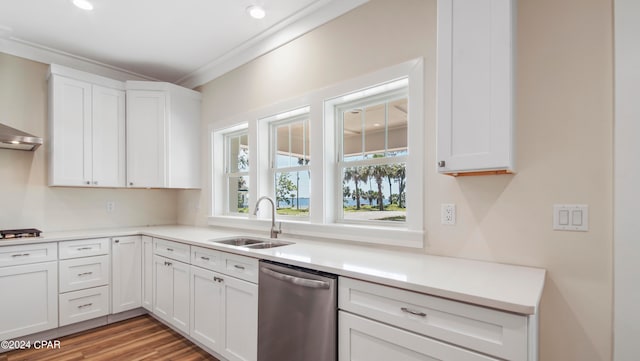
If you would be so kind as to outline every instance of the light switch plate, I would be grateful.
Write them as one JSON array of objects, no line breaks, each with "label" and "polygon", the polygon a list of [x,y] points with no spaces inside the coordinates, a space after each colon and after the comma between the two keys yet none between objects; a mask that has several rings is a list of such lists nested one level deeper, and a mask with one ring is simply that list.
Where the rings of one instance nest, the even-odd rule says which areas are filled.
[{"label": "light switch plate", "polygon": [[582,204],[555,204],[553,207],[553,230],[576,231],[588,231],[588,205]]}]

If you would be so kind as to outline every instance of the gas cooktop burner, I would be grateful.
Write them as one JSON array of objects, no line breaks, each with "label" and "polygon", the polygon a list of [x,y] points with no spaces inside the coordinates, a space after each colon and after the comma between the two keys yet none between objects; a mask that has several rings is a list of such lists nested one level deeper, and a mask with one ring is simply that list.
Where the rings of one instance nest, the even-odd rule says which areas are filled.
[{"label": "gas cooktop burner", "polygon": [[0,230],[0,239],[26,238],[36,237],[40,237],[42,232],[40,230],[32,228],[33,229],[26,229],[4,230]]}]

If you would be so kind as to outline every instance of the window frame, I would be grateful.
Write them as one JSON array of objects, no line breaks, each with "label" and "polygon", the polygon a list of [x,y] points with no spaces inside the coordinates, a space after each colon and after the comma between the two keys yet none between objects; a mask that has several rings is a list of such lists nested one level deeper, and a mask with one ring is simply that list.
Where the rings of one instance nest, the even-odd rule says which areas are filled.
[{"label": "window frame", "polygon": [[[250,175],[251,165],[251,153],[249,143],[250,135],[248,129],[242,129],[233,131],[223,134],[224,147],[223,154],[224,162],[223,185],[226,197],[224,203],[224,213],[228,215],[241,216],[248,216],[249,210],[245,213],[241,212],[233,212],[231,211],[229,182],[231,178],[247,177],[249,179],[248,198],[248,204],[251,205],[251,179]],[[248,163],[248,169],[245,171],[239,171],[231,172],[231,139],[236,137],[240,138],[244,135],[247,135],[247,151],[249,156]]]},{"label": "window frame", "polygon": [[[254,204],[249,204],[249,217],[235,217],[221,213],[220,193],[220,174],[222,157],[215,152],[223,150],[219,143],[221,132],[236,127],[249,128],[250,160],[250,193],[257,197],[264,195],[273,196],[274,189],[270,169],[269,122],[264,120],[276,120],[274,114],[281,116],[294,109],[309,107],[310,149],[314,161],[310,162],[310,218],[304,221],[276,216],[276,221],[281,222],[284,235],[321,240],[357,242],[416,248],[422,248],[424,244],[424,181],[425,163],[423,142],[425,137],[424,127],[425,117],[424,62],[422,57],[306,93],[300,96],[250,111],[220,122],[228,127],[223,130],[210,128],[212,132],[211,145],[212,154],[211,185],[211,216],[208,220],[209,225],[267,232],[271,223],[271,210],[263,206],[257,216],[253,216]],[[357,224],[336,222],[336,193],[342,195],[342,183],[337,187],[337,161],[335,113],[331,102],[352,94],[360,89],[367,89],[405,78],[409,79],[407,108],[408,116],[406,193],[413,195],[406,200],[407,214],[404,224],[393,227],[388,224]]]},{"label": "window frame", "polygon": [[[394,83],[402,82],[403,79],[393,81],[366,89],[357,90],[340,98],[349,98],[354,94],[363,94],[352,100],[342,101],[336,100],[327,100],[328,104],[333,105],[335,122],[337,158],[335,171],[336,177],[336,189],[342,189],[344,175],[344,171],[348,168],[404,163],[405,167],[409,158],[408,154],[389,157],[386,156],[388,143],[388,127],[385,123],[385,139],[384,149],[385,157],[345,161],[344,146],[344,111],[355,108],[364,108],[377,105],[385,104],[385,121],[388,122],[388,103],[401,99],[409,99],[408,82],[408,77],[404,86],[387,90],[383,88]],[[335,206],[336,223],[367,225],[375,225],[391,227],[404,227],[406,220],[402,222],[370,220],[364,220],[346,219],[344,214],[343,199],[343,192],[336,192],[333,197],[336,197]],[[362,151],[365,155],[366,142],[365,133],[363,132]],[[407,119],[407,128],[409,125],[409,119]],[[407,154],[410,151],[407,144]],[[409,209],[405,208],[407,214]]]},{"label": "window frame", "polygon": [[[276,203],[277,208],[276,183],[276,173],[285,173],[307,171],[311,174],[311,168],[309,164],[279,168],[276,166],[277,146],[277,130],[278,126],[289,125],[303,121],[303,127],[304,141],[311,143],[306,136],[306,131],[310,126],[310,107],[306,106],[295,110],[282,113],[260,120],[269,123],[269,152],[270,156],[269,163],[269,178],[272,182],[271,187],[271,195]],[[309,221],[311,212],[309,207],[309,214],[305,216],[290,216],[278,214],[279,218],[300,221]],[[306,151],[306,145],[303,141],[303,152]],[[311,191],[309,191],[309,202],[311,205]],[[312,153],[309,147],[309,160]],[[309,181],[311,180],[311,176],[309,176]]]}]

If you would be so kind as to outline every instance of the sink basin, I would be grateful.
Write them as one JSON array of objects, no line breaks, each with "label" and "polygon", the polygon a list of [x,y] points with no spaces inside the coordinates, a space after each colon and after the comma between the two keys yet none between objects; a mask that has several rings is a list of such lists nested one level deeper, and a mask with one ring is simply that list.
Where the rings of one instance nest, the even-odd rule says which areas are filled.
[{"label": "sink basin", "polygon": [[283,246],[291,244],[293,244],[293,242],[280,241],[264,241],[266,242],[254,244],[247,246],[247,248],[256,249],[265,249]]},{"label": "sink basin", "polygon": [[223,240],[215,241],[213,242],[217,243],[235,246],[247,246],[261,243],[266,242],[263,240],[247,238],[241,237],[243,238],[235,238]]},{"label": "sink basin", "polygon": [[233,238],[221,240],[216,240],[211,242],[222,244],[239,247],[244,247],[254,249],[265,249],[283,246],[293,244],[293,242],[274,240],[256,239],[245,237],[236,237],[238,238]]}]

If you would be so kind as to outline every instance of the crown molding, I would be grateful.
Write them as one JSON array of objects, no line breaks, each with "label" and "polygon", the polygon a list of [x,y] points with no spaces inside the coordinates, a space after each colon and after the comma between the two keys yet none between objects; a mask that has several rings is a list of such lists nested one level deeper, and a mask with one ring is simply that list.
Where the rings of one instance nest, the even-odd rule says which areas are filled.
[{"label": "crown molding", "polygon": [[[204,84],[283,45],[369,1],[370,0],[318,0],[294,15],[280,22],[258,35],[236,47],[222,56],[208,63],[179,79],[174,83],[189,88],[194,88]],[[157,79],[104,63],[13,37],[10,30],[5,34],[0,34],[0,52],[47,64],[56,64],[121,81],[132,80],[143,80],[160,81]]]},{"label": "crown molding", "polygon": [[289,18],[285,21],[279,23],[266,31],[235,48],[224,55],[212,61],[180,79],[175,83],[188,88],[194,88],[204,84],[281,46],[346,13],[368,2],[370,0],[321,0],[300,11],[296,16]]},{"label": "crown molding", "polygon": [[48,47],[9,36],[6,38],[0,38],[0,52],[12,55],[47,64],[56,64],[110,78],[121,81],[132,80],[158,80],[153,78],[117,67]]}]

